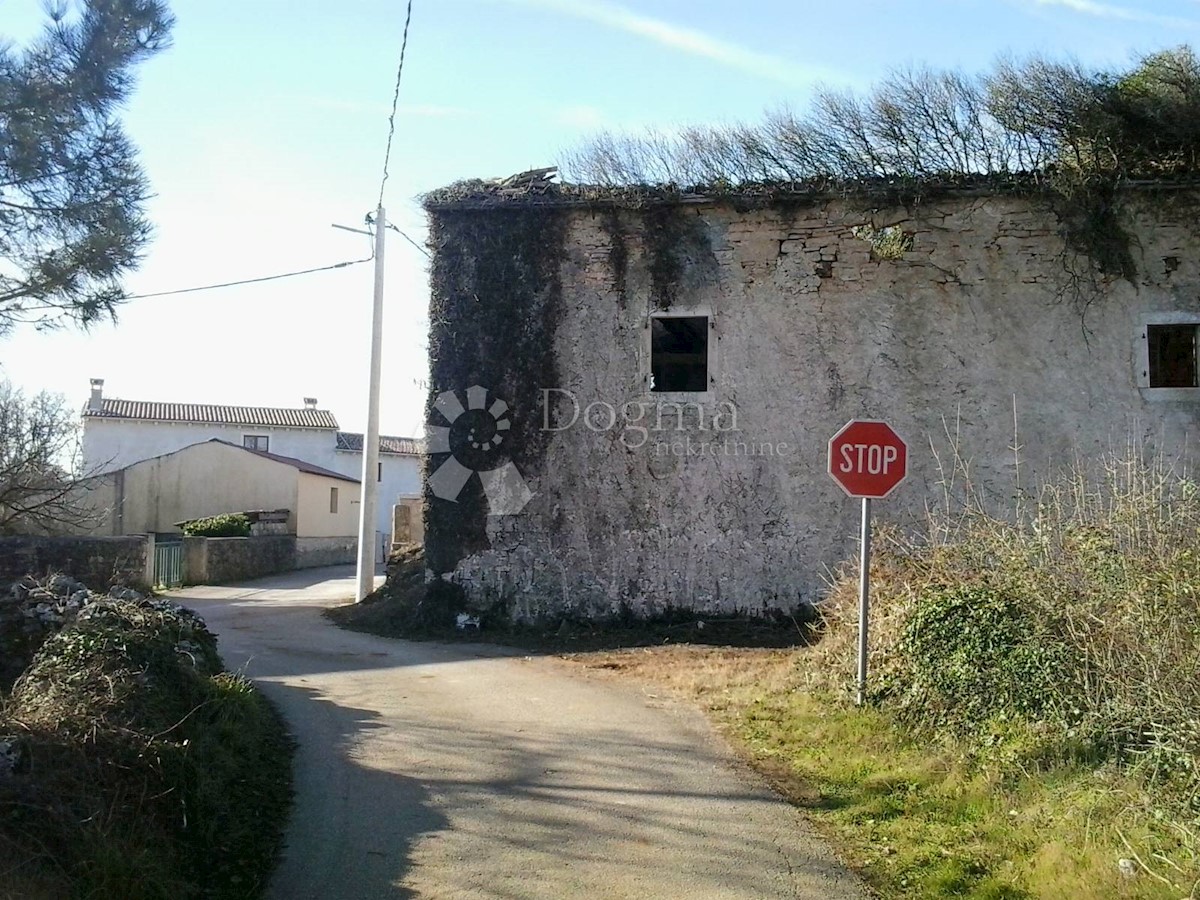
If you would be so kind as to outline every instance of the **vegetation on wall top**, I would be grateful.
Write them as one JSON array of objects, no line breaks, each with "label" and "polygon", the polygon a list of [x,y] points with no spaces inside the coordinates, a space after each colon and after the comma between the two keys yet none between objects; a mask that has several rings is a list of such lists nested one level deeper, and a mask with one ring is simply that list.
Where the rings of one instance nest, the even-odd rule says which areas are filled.
[{"label": "vegetation on wall top", "polygon": [[185,535],[192,536],[215,537],[242,537],[249,536],[251,532],[251,524],[249,519],[244,513],[232,513],[194,520],[182,524],[181,528]]},{"label": "vegetation on wall top", "polygon": [[769,113],[762,121],[626,134],[602,132],[567,155],[562,168],[566,184],[519,180],[460,182],[425,196],[426,207],[465,205],[595,203],[631,206],[724,196],[788,203],[833,194],[860,197],[878,206],[912,202],[955,190],[1040,195],[1058,218],[1067,247],[1091,258],[1100,275],[1134,279],[1136,270],[1119,200],[1120,188],[1133,184],[1190,183],[1200,175],[1200,62],[1189,46],[1144,56],[1127,69],[1088,69],[1077,63],[1035,58],[1022,62],[1003,61],[979,76],[919,67],[895,72],[866,94],[820,88],[806,113],[783,109]]},{"label": "vegetation on wall top", "polygon": [[1157,178],[1196,174],[1200,157],[1200,65],[1189,46],[1145,56],[1128,71],[1087,70],[1078,64],[1035,58],[1023,63],[1001,62],[990,72],[976,76],[924,68],[896,71],[865,96],[827,88],[819,90],[806,115],[784,109],[769,114],[761,123],[689,127],[673,133],[651,131],[637,136],[602,133],[569,155],[563,169],[571,180],[603,185],[649,184],[714,185],[780,181],[904,179],[950,180],[985,175],[1040,174],[1047,178]]}]

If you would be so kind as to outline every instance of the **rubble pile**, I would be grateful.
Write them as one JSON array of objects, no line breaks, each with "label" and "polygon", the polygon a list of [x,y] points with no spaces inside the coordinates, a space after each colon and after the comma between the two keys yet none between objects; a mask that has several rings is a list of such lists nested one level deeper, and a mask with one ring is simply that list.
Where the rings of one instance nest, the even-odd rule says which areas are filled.
[{"label": "rubble pile", "polygon": [[74,620],[90,605],[103,598],[147,602],[144,595],[129,587],[113,587],[107,595],[94,593],[84,584],[66,575],[56,574],[42,579],[27,576],[5,588],[0,588],[0,691],[7,691],[32,660],[34,655],[50,636],[57,633]]}]

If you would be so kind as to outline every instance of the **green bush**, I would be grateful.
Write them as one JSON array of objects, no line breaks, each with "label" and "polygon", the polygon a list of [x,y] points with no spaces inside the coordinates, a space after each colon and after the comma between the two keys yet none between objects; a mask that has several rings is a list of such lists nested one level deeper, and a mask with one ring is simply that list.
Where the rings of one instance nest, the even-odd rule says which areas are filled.
[{"label": "green bush", "polygon": [[[0,735],[17,735],[17,770],[0,783],[0,896],[88,897],[97,900],[142,900],[176,898],[247,900],[261,894],[278,848],[290,798],[290,742],[278,715],[246,680],[222,670],[215,639],[196,614],[162,601],[105,600],[88,607],[77,620],[45,643],[0,709]],[[6,893],[9,873],[20,874],[15,888]]]},{"label": "green bush", "polygon": [[[1066,472],[1008,509],[992,510],[978,495],[947,493],[946,502],[931,515],[928,534],[916,541],[891,530],[878,534],[872,566],[871,699],[896,712],[908,728],[974,744],[981,758],[1001,762],[1025,755],[1025,763],[1067,759],[1106,760],[1146,776],[1158,797],[1191,819],[1200,819],[1200,507],[1197,487],[1187,474],[1134,451],[1090,462],[1088,468]],[[856,572],[847,571],[825,606],[826,634],[819,650],[827,682],[848,689],[855,670]]]},{"label": "green bush", "polygon": [[1070,682],[1064,683],[1064,674],[1071,669],[1071,651],[1041,608],[1012,593],[989,585],[931,585],[921,590],[920,599],[907,620],[897,648],[904,658],[907,677],[902,682],[901,706],[910,718],[950,725],[958,729],[974,729],[994,719],[1019,718],[1032,721],[1051,719],[1066,722],[1071,711]]},{"label": "green bush", "polygon": [[195,520],[183,524],[182,528],[185,535],[192,536],[215,537],[240,537],[249,536],[251,532],[251,524],[249,519],[244,513],[231,513]]}]

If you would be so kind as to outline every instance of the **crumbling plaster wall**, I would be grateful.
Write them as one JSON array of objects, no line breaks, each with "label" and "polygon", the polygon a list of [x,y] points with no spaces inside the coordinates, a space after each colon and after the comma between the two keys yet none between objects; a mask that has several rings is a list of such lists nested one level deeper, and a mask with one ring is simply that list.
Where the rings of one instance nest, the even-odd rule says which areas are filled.
[{"label": "crumbling plaster wall", "polygon": [[[1087,271],[1089,261],[1066,254],[1056,217],[1038,203],[1015,196],[930,200],[917,207],[864,211],[860,204],[835,200],[805,207],[738,210],[731,204],[713,203],[660,210],[574,210],[569,215],[561,269],[561,317],[553,336],[558,376],[549,409],[515,409],[555,428],[536,472],[524,473],[536,496],[519,515],[487,517],[488,548],[466,555],[451,574],[480,606],[503,601],[516,619],[611,615],[625,607],[642,616],[676,605],[707,611],[786,609],[818,598],[829,574],[854,552],[858,507],[825,475],[828,438],[851,417],[886,418],[910,443],[910,481],[876,507],[877,517],[918,529],[926,505],[943,502],[943,470],[957,453],[970,462],[971,482],[1002,503],[1018,489],[1013,443],[1019,444],[1022,487],[1046,473],[1134,440],[1172,455],[1181,453],[1197,421],[1200,399],[1156,399],[1137,387],[1142,316],[1156,312],[1200,314],[1197,236],[1186,209],[1138,201],[1132,223],[1141,282],[1112,281],[1074,293],[1068,271]],[[648,315],[662,305],[712,315],[712,384],[707,396],[669,397],[648,393]],[[913,246],[898,259],[879,259],[853,229],[864,224],[903,227]],[[669,408],[659,424],[653,405],[663,399],[699,402],[705,411],[704,428],[689,408],[682,424]],[[630,403],[647,402],[648,440],[624,427]],[[695,453],[696,441],[733,442],[733,450]],[[595,400],[593,427],[618,414],[613,428],[586,427],[584,408]],[[726,428],[735,407],[737,432],[713,431],[715,414]],[[693,454],[675,452],[690,437]]]}]

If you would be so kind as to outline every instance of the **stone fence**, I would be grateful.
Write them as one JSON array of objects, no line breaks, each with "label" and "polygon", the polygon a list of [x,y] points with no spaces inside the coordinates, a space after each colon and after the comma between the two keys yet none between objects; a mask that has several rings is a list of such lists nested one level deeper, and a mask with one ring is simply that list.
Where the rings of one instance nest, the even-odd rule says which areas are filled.
[{"label": "stone fence", "polygon": [[247,537],[184,537],[183,581],[188,584],[217,584],[247,580],[292,570],[296,567],[296,538],[292,535],[264,535]]},{"label": "stone fence", "polygon": [[38,577],[53,573],[66,573],[94,590],[103,591],[114,585],[128,585],[145,589],[154,582],[154,537],[149,535],[131,535],[118,537],[49,537],[27,536],[0,537],[0,583],[14,582],[27,575]]},{"label": "stone fence", "polygon": [[[0,537],[0,586],[30,575],[40,577],[57,573],[67,574],[99,592],[119,584],[146,590],[155,583],[155,539],[152,534],[114,537],[46,537],[24,536]],[[357,538],[298,538],[291,534],[279,535],[266,534],[247,537],[183,537],[183,581],[187,584],[219,584],[247,580],[297,569],[354,563],[357,555]]]},{"label": "stone fence", "polygon": [[357,537],[304,537],[296,539],[296,551],[294,567],[298,569],[316,567],[353,564],[357,561]]}]

